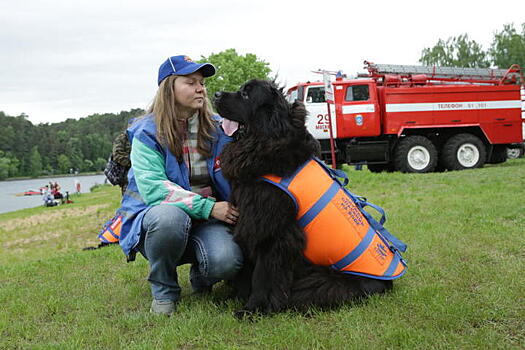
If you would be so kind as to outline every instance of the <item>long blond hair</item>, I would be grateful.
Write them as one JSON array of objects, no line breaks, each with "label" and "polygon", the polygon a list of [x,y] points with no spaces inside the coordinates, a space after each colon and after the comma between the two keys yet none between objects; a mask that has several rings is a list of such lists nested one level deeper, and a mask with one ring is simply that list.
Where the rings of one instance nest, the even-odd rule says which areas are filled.
[{"label": "long blond hair", "polygon": [[[171,75],[162,81],[158,89],[155,97],[148,111],[148,114],[153,112],[157,129],[157,137],[161,143],[165,146],[181,161],[183,152],[183,142],[185,135],[185,130],[181,127],[177,121],[177,116],[180,115],[180,109],[177,104],[175,97],[175,80],[179,77],[175,75]],[[213,138],[212,134],[215,127],[212,118],[213,112],[205,88],[204,90],[204,102],[203,107],[198,110],[198,127],[197,150],[202,156],[207,157],[211,156],[211,142]]]}]

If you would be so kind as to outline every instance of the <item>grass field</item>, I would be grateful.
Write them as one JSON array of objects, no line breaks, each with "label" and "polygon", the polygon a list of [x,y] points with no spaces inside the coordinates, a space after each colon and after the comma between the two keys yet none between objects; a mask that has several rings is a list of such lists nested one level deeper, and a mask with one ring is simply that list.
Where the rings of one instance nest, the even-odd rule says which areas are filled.
[{"label": "grass field", "polygon": [[175,316],[168,318],[149,315],[150,293],[146,278],[148,267],[143,257],[128,265],[118,246],[83,252],[82,247],[96,244],[96,233],[118,206],[120,196],[118,188],[100,187],[89,194],[73,197],[75,203],[52,208],[35,208],[0,215],[0,349],[121,349],[378,349],[393,348],[438,349],[525,348],[525,159],[518,159],[499,165],[468,171],[427,174],[374,173],[350,170],[350,190],[385,208],[388,214],[387,228],[410,246],[404,257],[410,262],[407,274],[395,283],[394,292],[371,298],[360,305],[346,305],[334,311],[315,311],[308,315],[288,312],[248,322],[237,321],[231,314],[240,304],[224,299],[230,290],[221,283],[210,296],[192,295],[189,290],[188,266],[181,267],[180,280],[183,287],[183,297]]}]

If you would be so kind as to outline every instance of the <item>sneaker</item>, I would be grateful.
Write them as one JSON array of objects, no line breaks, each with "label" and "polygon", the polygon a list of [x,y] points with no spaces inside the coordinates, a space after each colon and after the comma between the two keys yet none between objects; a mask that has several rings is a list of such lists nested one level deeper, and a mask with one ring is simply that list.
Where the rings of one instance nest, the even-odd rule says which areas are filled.
[{"label": "sneaker", "polygon": [[175,302],[171,300],[161,300],[153,299],[150,310],[150,312],[155,314],[171,316],[175,311]]}]

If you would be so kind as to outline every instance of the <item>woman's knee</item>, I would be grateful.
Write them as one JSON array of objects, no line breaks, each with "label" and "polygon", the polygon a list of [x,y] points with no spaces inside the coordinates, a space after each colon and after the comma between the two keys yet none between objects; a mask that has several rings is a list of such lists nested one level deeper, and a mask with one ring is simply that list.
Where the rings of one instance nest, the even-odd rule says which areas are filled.
[{"label": "woman's knee", "polygon": [[206,261],[204,275],[209,278],[226,279],[230,279],[234,277],[236,273],[240,271],[243,263],[243,256],[240,247],[232,240],[227,241],[217,242],[216,246],[204,253]]},{"label": "woman's knee", "polygon": [[148,211],[145,215],[143,221],[143,229],[147,235],[146,240],[150,241],[154,240],[158,243],[169,244],[167,245],[186,243],[191,227],[191,218],[181,209],[171,205],[159,205],[151,208]]}]

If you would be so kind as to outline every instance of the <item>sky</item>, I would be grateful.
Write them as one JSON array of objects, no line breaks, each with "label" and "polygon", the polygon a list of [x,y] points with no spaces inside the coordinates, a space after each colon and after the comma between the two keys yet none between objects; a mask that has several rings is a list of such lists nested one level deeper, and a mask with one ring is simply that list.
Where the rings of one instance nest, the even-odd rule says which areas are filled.
[{"label": "sky", "polygon": [[525,21],[525,0],[487,2],[450,0],[430,1],[407,1],[262,0],[141,1],[91,0],[26,0],[20,1],[0,0],[0,110],[13,117],[24,113],[33,124],[58,122],[71,118],[77,119],[97,113],[117,113],[135,108],[147,108],[155,95],[158,66],[169,56],[184,54],[196,60],[234,47],[241,56],[250,53],[269,63],[273,74],[277,73],[281,84],[290,86],[297,82],[322,79],[311,70],[341,70],[350,76],[363,71],[363,60],[376,63],[417,65],[423,49],[434,46],[438,40],[466,34],[488,50],[496,31],[501,31],[504,24],[514,24],[518,32]]}]

